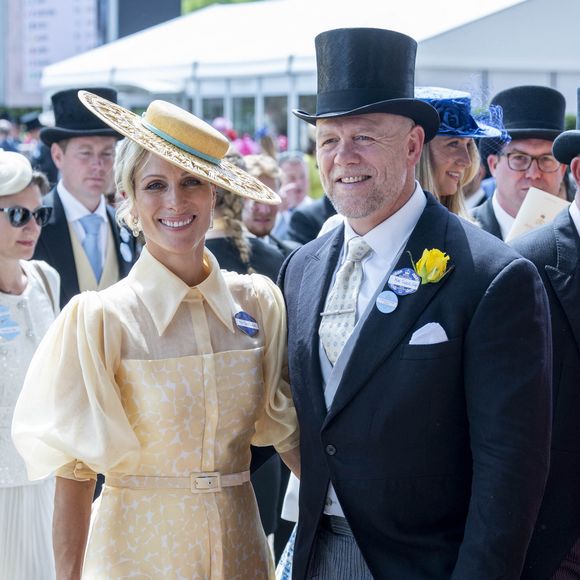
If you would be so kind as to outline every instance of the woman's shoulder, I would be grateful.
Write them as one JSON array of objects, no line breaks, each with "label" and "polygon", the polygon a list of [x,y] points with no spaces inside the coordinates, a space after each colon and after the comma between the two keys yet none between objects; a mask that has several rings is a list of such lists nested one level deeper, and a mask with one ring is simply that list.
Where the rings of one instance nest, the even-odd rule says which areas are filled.
[{"label": "woman's shoulder", "polygon": [[255,273],[251,274],[238,274],[234,272],[222,271],[227,285],[235,300],[241,303],[249,304],[257,301],[262,310],[267,310],[274,309],[278,310],[282,309],[283,301],[281,291],[271,279],[264,275]]}]

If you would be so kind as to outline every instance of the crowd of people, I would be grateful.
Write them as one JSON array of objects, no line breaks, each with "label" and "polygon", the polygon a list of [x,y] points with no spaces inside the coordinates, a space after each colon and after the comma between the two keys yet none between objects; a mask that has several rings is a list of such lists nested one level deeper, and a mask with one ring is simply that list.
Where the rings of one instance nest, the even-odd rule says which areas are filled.
[{"label": "crowd of people", "polygon": [[[292,111],[312,128],[323,197],[311,198],[309,158],[300,151],[278,152],[271,144],[249,153],[235,148],[223,118],[213,125],[168,102],[155,100],[140,117],[117,103],[117,91],[108,87],[77,88],[53,94],[54,126],[42,127],[32,114],[27,148],[11,140],[10,127],[0,124],[0,352],[4,379],[0,387],[0,580],[154,578],[372,580],[580,580],[580,111],[577,130],[564,131],[565,99],[558,90],[543,86],[516,86],[497,93],[486,108],[474,110],[470,93],[444,87],[414,87],[416,41],[390,30],[349,28],[323,32],[315,38],[318,75],[316,111]],[[513,236],[532,189],[546,196],[526,234]],[[552,201],[562,208],[552,221],[545,217]]]}]

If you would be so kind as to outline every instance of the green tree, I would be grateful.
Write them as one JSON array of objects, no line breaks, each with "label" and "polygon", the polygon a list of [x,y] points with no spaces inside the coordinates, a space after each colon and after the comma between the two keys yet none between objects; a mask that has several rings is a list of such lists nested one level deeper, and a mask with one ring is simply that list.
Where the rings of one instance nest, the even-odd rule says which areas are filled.
[{"label": "green tree", "polygon": [[262,1],[260,0],[182,0],[182,15],[216,3],[225,4],[239,3],[253,1]]}]

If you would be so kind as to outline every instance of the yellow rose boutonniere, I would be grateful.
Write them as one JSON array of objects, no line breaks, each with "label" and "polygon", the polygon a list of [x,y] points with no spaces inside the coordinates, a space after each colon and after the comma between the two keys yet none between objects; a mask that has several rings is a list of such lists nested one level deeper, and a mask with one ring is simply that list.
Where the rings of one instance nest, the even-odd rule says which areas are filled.
[{"label": "yellow rose boutonniere", "polygon": [[425,249],[420,259],[416,263],[414,263],[411,255],[411,261],[416,274],[421,278],[421,282],[423,285],[429,283],[437,283],[451,270],[447,270],[447,264],[450,257],[446,254],[438,249],[433,249],[429,250]]}]

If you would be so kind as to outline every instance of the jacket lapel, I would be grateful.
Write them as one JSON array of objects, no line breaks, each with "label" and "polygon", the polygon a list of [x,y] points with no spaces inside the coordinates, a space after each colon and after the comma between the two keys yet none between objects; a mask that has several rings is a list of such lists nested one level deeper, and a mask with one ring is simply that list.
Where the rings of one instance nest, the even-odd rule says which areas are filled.
[{"label": "jacket lapel", "polygon": [[[383,314],[376,307],[372,307],[361,329],[360,334],[346,366],[326,421],[327,424],[352,398],[367,382],[376,369],[386,360],[411,330],[414,323],[430,302],[452,275],[453,255],[448,264],[449,273],[439,282],[423,285],[413,294],[399,297],[398,307],[391,314]],[[411,236],[394,270],[411,266],[409,251],[415,262],[421,257],[423,250],[436,248],[446,252],[445,244],[449,213],[432,196],[428,195],[428,203]]]},{"label": "jacket lapel", "polygon": [[[302,376],[307,377],[306,389],[311,396],[313,408],[322,421],[327,414],[323,390],[316,385],[322,385],[322,379],[319,355],[319,339],[318,330],[320,322],[320,314],[324,309],[324,305],[332,277],[344,240],[344,227],[339,227],[334,235],[330,236],[326,243],[318,250],[307,257],[300,289],[298,310],[300,334],[297,339],[297,354],[300,366],[303,370]],[[320,280],[324,281],[321,288]]]},{"label": "jacket lapel", "polygon": [[58,271],[61,279],[61,296],[66,297],[66,301],[80,292],[79,287],[76,268],[68,224],[60,198],[55,189],[45,197],[45,203],[53,207],[53,211],[50,220],[43,228],[39,243],[47,256],[46,260]]},{"label": "jacket lapel", "polygon": [[545,266],[546,274],[559,301],[568,319],[579,351],[580,351],[580,253],[580,238],[567,209],[555,218],[553,225],[556,239],[557,257],[557,267]]}]

